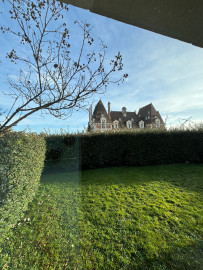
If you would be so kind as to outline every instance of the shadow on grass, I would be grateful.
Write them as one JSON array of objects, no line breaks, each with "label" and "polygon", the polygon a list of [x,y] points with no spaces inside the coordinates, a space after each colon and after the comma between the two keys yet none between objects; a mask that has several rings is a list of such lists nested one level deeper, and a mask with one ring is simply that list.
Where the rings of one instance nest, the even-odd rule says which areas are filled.
[{"label": "shadow on grass", "polygon": [[[202,185],[203,165],[190,165],[179,164],[144,167],[118,167],[85,171],[65,172],[46,173],[42,177],[42,184],[37,196],[29,208],[24,221],[14,228],[11,235],[3,245],[3,250],[5,254],[3,267],[10,257],[9,269],[79,269],[77,261],[84,267],[80,269],[109,269],[174,270],[179,269],[200,270],[202,266],[203,248],[200,238],[201,206],[200,188]],[[92,261],[92,265],[88,266],[84,263]],[[110,264],[115,263],[115,268]],[[67,262],[67,268],[63,267]],[[182,207],[178,207],[182,203]]]},{"label": "shadow on grass", "polygon": [[[187,245],[189,246],[174,249],[172,252],[161,254],[158,258],[148,259],[144,256],[142,258],[136,268],[135,267],[134,265],[130,265],[123,269],[134,270],[134,269],[141,270],[195,270],[201,270],[203,265],[203,246],[202,241],[197,241],[192,245]],[[132,260],[135,260],[134,253],[132,256]],[[142,251],[139,252],[142,253]]]},{"label": "shadow on grass", "polygon": [[[176,269],[194,270],[198,270],[203,269],[203,245],[202,241],[198,240],[197,239],[193,245],[189,245],[185,247],[180,247],[176,249],[174,249],[172,253],[167,254],[166,263],[165,261],[165,266],[167,266],[167,269],[171,269],[178,270]],[[161,265],[161,261],[159,261],[159,265]],[[154,269],[160,269],[162,268],[157,268],[155,267]],[[156,263],[151,263],[154,264],[156,265]]]},{"label": "shadow on grass", "polygon": [[[160,165],[140,167],[115,167],[103,168],[88,170],[80,171],[82,170],[74,170],[66,169],[62,167],[50,167],[45,169],[42,176],[42,181],[50,181],[50,183],[58,182],[58,183],[66,181],[74,181],[74,177],[77,176],[76,181],[82,185],[88,184],[97,185],[105,185],[120,184],[127,185],[135,183],[140,184],[157,181],[166,182],[176,187],[183,188],[186,190],[201,192],[203,191],[203,164],[169,164],[165,165]],[[78,175],[80,175],[80,179],[78,179]]]}]

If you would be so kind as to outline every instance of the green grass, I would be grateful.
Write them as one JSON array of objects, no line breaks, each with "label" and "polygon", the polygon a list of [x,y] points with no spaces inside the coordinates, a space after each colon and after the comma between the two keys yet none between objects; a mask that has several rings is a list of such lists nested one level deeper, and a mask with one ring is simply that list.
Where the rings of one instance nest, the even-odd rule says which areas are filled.
[{"label": "green grass", "polygon": [[31,203],[25,219],[20,221],[10,234],[6,241],[1,245],[1,261],[0,266],[9,269],[111,269],[202,269],[203,247],[201,240],[202,235],[203,183],[203,164],[197,165],[165,165],[134,168],[130,167],[112,168],[92,170],[75,173],[61,173],[43,175],[41,186],[35,200]]}]

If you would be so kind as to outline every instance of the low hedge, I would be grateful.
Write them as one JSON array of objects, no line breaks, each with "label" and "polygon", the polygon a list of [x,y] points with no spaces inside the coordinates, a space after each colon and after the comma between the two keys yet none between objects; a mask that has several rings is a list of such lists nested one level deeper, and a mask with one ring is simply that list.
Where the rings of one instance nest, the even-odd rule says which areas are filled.
[{"label": "low hedge", "polygon": [[193,163],[203,163],[203,130],[195,131],[164,131],[150,130],[152,131],[128,132],[121,132],[95,133],[71,135],[51,135],[46,137],[47,144],[46,167],[62,167],[68,170],[81,166],[81,169],[86,169],[113,166],[142,166],[159,164],[182,163],[188,162]]},{"label": "low hedge", "polygon": [[45,141],[43,137],[32,133],[28,134],[24,133],[11,132],[6,134],[0,138],[0,239],[3,239],[11,227],[14,227],[19,219],[23,218],[23,214],[27,209],[28,203],[32,201],[38,188],[41,174],[43,169],[46,149]]}]

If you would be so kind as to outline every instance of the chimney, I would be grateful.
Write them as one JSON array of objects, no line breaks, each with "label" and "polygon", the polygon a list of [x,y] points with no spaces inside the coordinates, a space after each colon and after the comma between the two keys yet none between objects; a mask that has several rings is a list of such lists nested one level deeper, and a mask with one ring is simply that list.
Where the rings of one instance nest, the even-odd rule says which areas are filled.
[{"label": "chimney", "polygon": [[92,119],[92,104],[89,109],[89,123],[91,123]]},{"label": "chimney", "polygon": [[110,119],[110,102],[108,102],[108,115]]},{"label": "chimney", "polygon": [[125,118],[126,115],[126,107],[122,107],[122,113]]}]

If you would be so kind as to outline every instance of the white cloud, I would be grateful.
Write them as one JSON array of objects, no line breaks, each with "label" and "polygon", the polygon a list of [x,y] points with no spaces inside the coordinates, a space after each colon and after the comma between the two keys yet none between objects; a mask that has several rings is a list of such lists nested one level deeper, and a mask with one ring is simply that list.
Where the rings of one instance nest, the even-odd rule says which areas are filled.
[{"label": "white cloud", "polygon": [[[67,14],[67,18],[75,19],[80,18],[94,26],[94,34],[103,38],[108,47],[107,60],[113,58],[119,50],[123,56],[124,68],[118,76],[122,73],[129,73],[129,79],[124,83],[119,86],[115,85],[109,85],[106,93],[102,96],[97,95],[90,100],[90,104],[93,100],[95,106],[101,96],[101,98],[107,110],[107,102],[110,101],[112,110],[119,110],[125,105],[128,111],[138,111],[140,107],[144,106],[151,102],[164,118],[168,115],[168,120],[169,124],[179,123],[177,119],[191,117],[194,122],[203,120],[203,50],[189,44],[182,42],[109,19],[71,6],[70,10]],[[29,125],[31,129],[40,130],[44,128],[60,129],[69,126],[69,129],[75,131],[78,129],[82,130],[84,125],[87,126],[88,118],[88,112],[81,111],[76,113],[66,120],[62,121],[49,116],[44,119],[34,115],[19,124],[19,128]],[[6,72],[9,67],[0,65],[1,76],[1,84],[6,81]],[[10,100],[6,97],[0,97],[0,104],[10,104]],[[72,31],[73,38],[78,38],[78,32]],[[14,68],[11,73],[14,77],[16,74]]]}]

